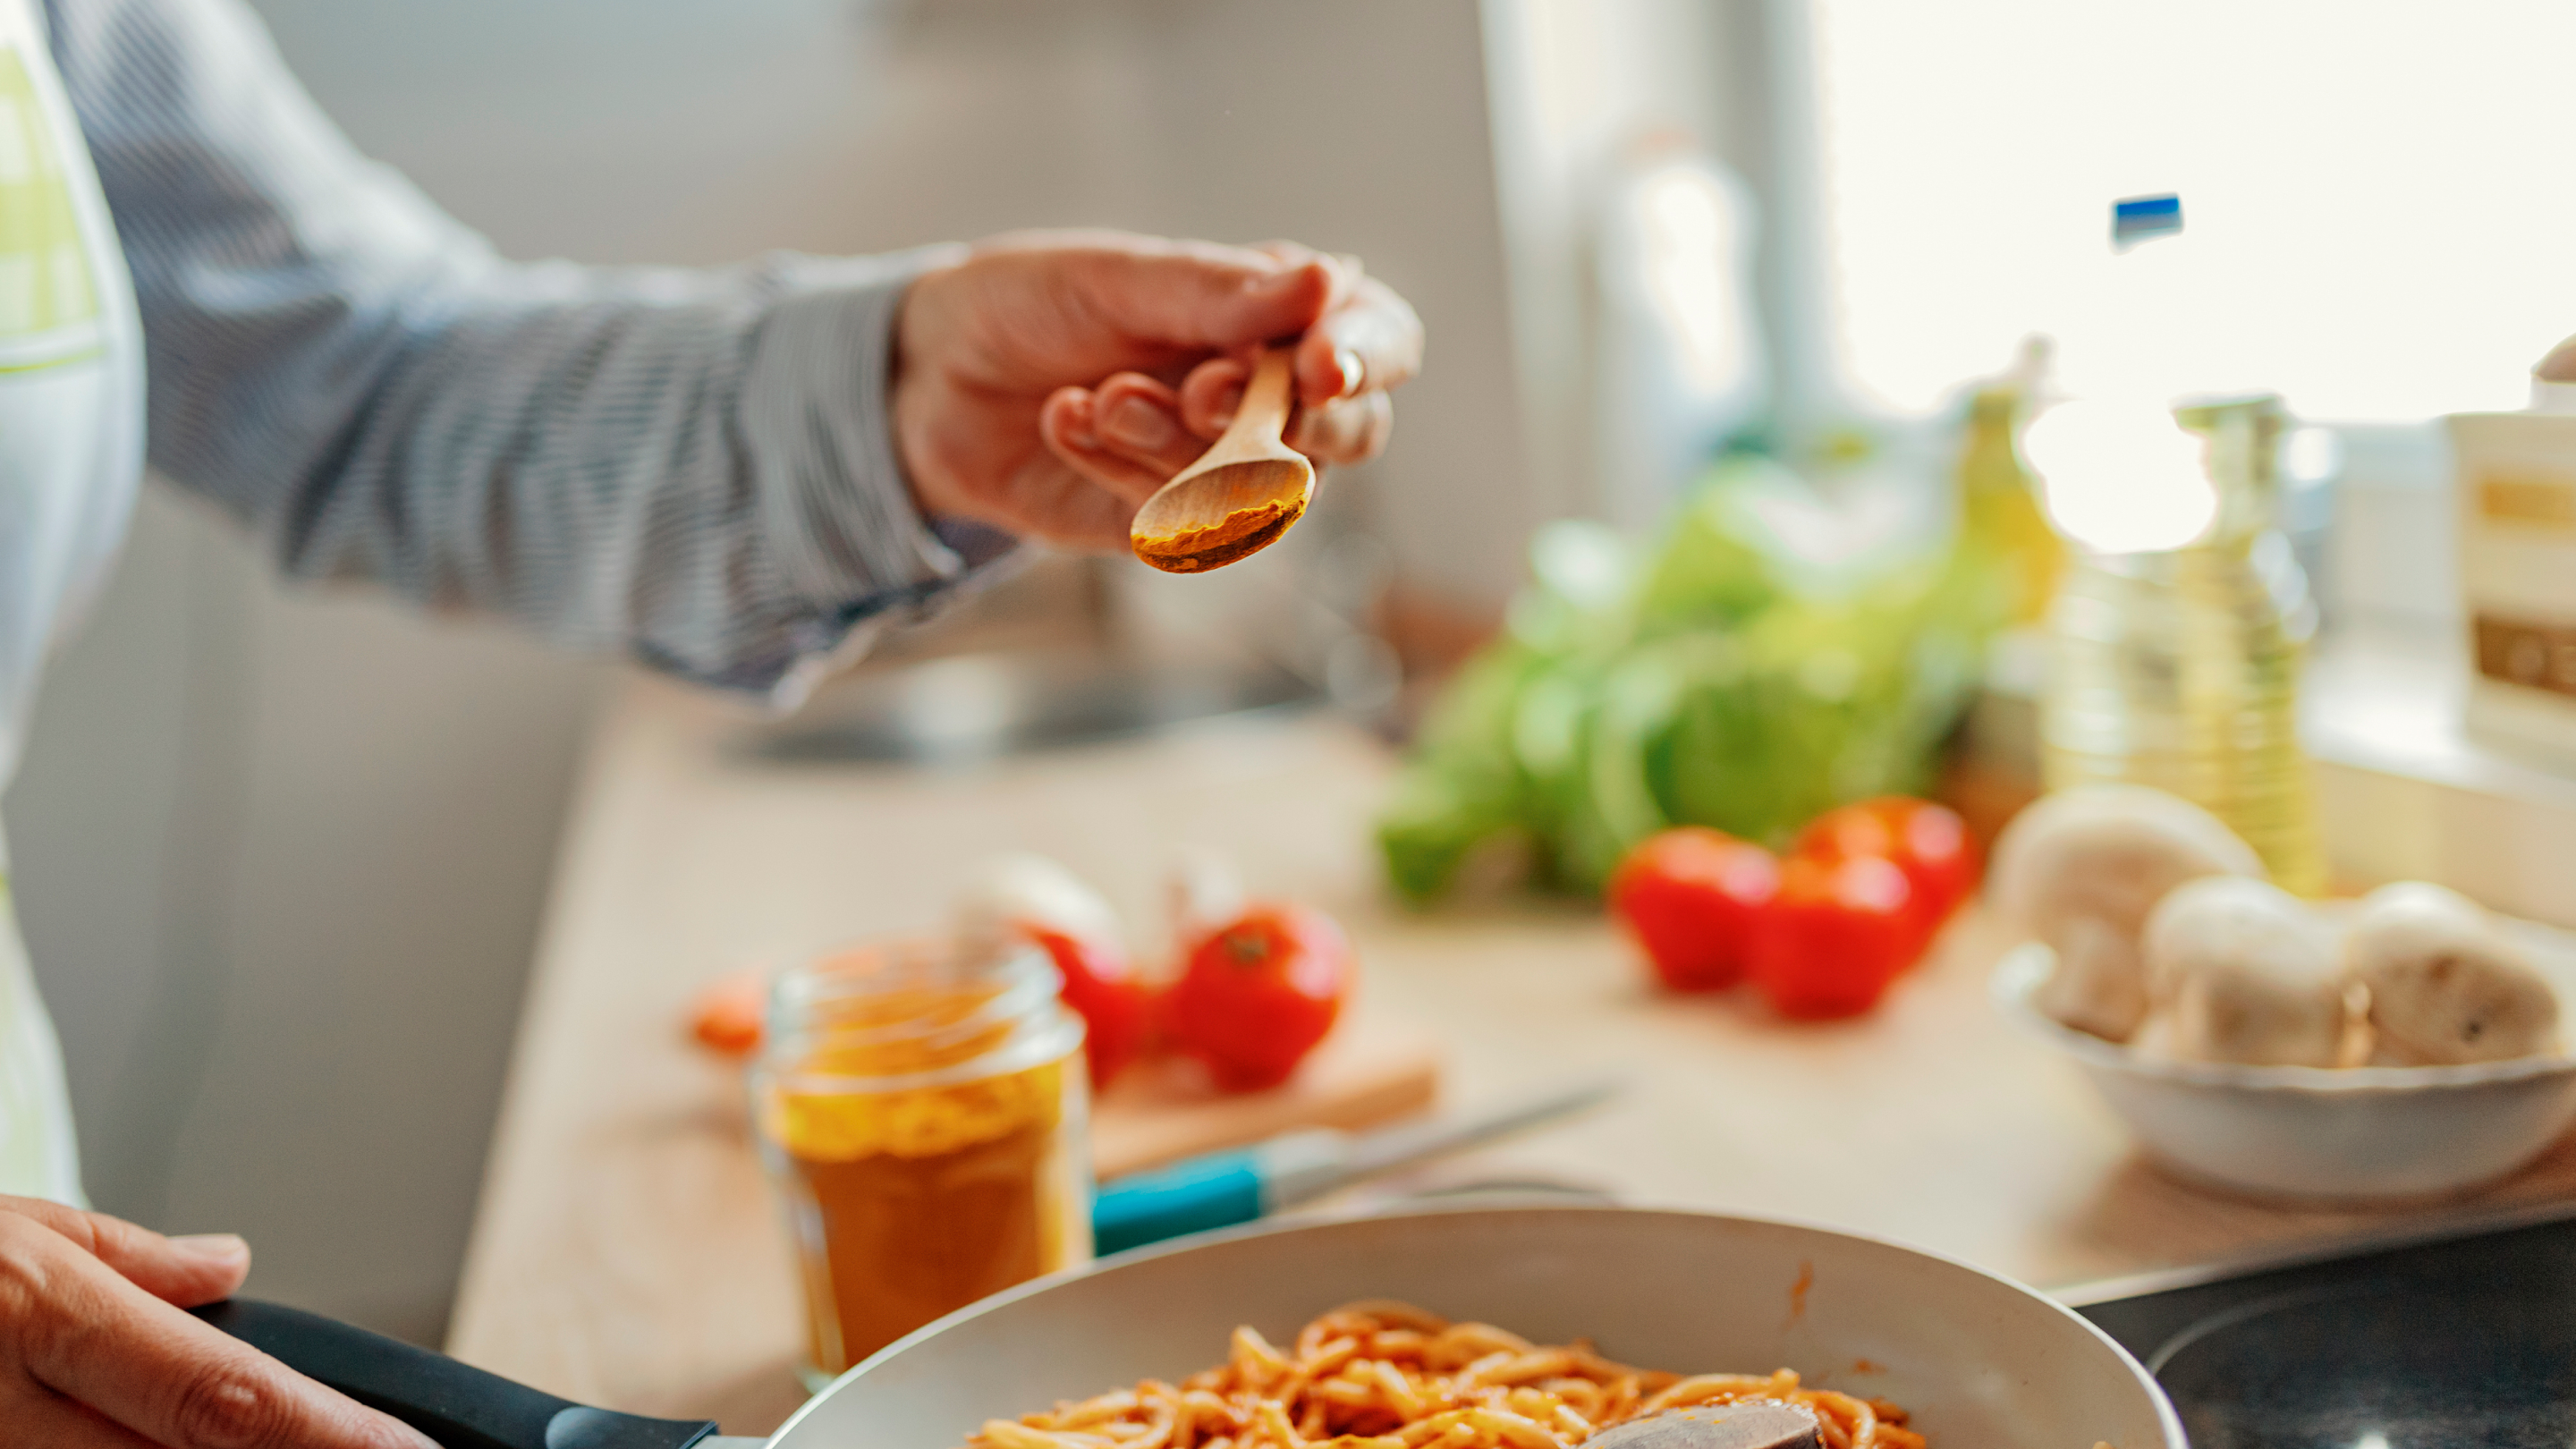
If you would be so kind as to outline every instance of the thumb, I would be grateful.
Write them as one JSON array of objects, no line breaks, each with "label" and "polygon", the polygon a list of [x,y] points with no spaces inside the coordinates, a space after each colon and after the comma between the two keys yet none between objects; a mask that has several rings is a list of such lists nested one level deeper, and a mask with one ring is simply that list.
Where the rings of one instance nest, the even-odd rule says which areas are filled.
[{"label": "thumb", "polygon": [[2542,381],[2559,383],[2576,381],[2576,337],[2571,337],[2559,343],[2533,370],[2535,377]]},{"label": "thumb", "polygon": [[0,1196],[0,1210],[32,1219],[65,1238],[149,1294],[182,1308],[218,1302],[238,1290],[247,1276],[251,1255],[247,1242],[231,1234],[169,1238],[123,1220],[38,1199]]},{"label": "thumb", "polygon": [[1202,243],[1139,240],[1127,245],[1106,245],[1069,256],[1066,280],[1095,319],[1134,342],[1193,350],[1230,351],[1302,333],[1324,316],[1338,285],[1332,264],[1318,256],[1284,260],[1262,252]]}]

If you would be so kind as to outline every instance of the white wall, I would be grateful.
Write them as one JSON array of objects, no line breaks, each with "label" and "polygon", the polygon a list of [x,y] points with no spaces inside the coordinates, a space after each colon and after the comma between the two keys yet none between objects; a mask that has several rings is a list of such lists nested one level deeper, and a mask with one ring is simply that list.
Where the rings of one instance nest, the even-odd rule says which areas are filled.
[{"label": "white wall", "polygon": [[430,623],[374,599],[286,594],[230,528],[192,503],[150,496],[100,615],[49,678],[24,770],[7,803],[25,931],[64,1037],[92,1195],[100,1207],[175,1230],[243,1230],[257,1245],[253,1290],[426,1339],[439,1331],[458,1261],[594,673],[487,626]]},{"label": "white wall", "polygon": [[[373,599],[279,591],[244,544],[193,508],[160,498],[147,506],[111,597],[52,679],[21,780],[7,802],[26,928],[65,1036],[100,1203],[172,1227],[248,1231],[259,1245],[256,1290],[428,1337],[442,1316],[464,1234],[565,784],[597,676],[483,625],[421,622]],[[1515,413],[1475,6],[1460,0],[888,0],[258,0],[291,63],[355,138],[514,253],[600,260],[718,261],[775,246],[855,252],[1036,224],[1106,224],[1246,240],[1285,235],[1360,254],[1416,301],[1431,326],[1430,374],[1404,396],[1396,445],[1371,482],[1405,568],[1417,583],[1491,601],[1515,581],[1532,502]]]},{"label": "white wall", "polygon": [[1516,584],[1532,501],[1513,385],[1477,7],[1466,0],[1081,0],[460,0],[408,5],[330,0],[261,0],[314,91],[374,151],[428,182],[433,193],[516,254],[559,252],[587,259],[718,261],[768,246],[863,252],[1039,225],[1100,225],[1246,241],[1285,236],[1360,255],[1418,305],[1432,335],[1430,372],[1404,395],[1396,442],[1374,479],[1398,552],[1414,582],[1492,600]]},{"label": "white wall", "polygon": [[1818,273],[1805,0],[1482,0],[1499,188],[1509,262],[1521,401],[1538,485],[1556,508],[1642,528],[1658,520],[1672,502],[1648,441],[1658,422],[1637,400],[1604,300],[1603,224],[1617,184],[1648,156],[1694,149],[1731,172],[1752,207],[1750,294],[1777,424],[1792,438],[1818,417],[1843,421],[1821,313],[1824,278]]}]

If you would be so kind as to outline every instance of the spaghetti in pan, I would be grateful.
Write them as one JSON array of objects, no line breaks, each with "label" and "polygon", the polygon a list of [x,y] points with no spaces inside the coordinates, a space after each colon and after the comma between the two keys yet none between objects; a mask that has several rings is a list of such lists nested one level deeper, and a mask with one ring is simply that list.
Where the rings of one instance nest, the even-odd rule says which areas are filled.
[{"label": "spaghetti in pan", "polygon": [[1156,1380],[1012,1420],[989,1420],[970,1440],[969,1449],[1411,1449],[1574,1449],[1598,1431],[1647,1413],[1714,1404],[1762,1402],[1797,1404],[1817,1417],[1827,1449],[1924,1449],[1904,1410],[1887,1402],[1802,1386],[1797,1373],[1680,1375],[1631,1367],[1603,1358],[1586,1343],[1542,1347],[1489,1324],[1454,1323],[1409,1305],[1366,1301],[1329,1312],[1306,1325],[1289,1349],[1276,1348],[1250,1327],[1236,1328],[1227,1362],[1174,1384]]}]

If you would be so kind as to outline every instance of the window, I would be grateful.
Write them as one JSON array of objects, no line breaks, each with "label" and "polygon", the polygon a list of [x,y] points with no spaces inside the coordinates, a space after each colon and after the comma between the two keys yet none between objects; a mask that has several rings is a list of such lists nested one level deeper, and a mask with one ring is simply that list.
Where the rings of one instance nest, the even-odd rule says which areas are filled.
[{"label": "window", "polygon": [[2561,0],[2468,0],[2452,5],[2271,0],[1809,0],[1822,285],[1836,372],[1861,401],[1912,414],[1936,407],[1966,379],[1998,370],[2026,333],[2060,328],[2089,269],[2105,264],[2111,199],[2145,192],[2178,191],[2197,245],[2218,251],[2242,360],[2309,419],[2381,423],[2523,404],[2528,366],[2576,327],[2576,147],[2567,138],[2567,65],[2576,52],[2576,7]]}]

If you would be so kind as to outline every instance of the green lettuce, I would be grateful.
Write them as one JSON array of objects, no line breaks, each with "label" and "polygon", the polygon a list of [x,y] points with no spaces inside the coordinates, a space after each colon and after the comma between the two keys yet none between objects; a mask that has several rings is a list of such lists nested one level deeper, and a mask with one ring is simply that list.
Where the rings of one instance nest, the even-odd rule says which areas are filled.
[{"label": "green lettuce", "polygon": [[1942,743],[1966,705],[2000,607],[1987,561],[1942,543],[1867,536],[1793,473],[1763,459],[1737,458],[1720,465],[1643,551],[1596,523],[1551,524],[1532,540],[1533,582],[1513,604],[1505,632],[1463,667],[1427,716],[1410,760],[1377,825],[1389,881],[1408,899],[1435,899],[1479,851],[1505,845],[1525,858],[1536,885],[1596,893],[1622,855],[1646,836],[1674,824],[1705,824],[1776,846],[1818,813],[1849,800],[1928,789]]}]

